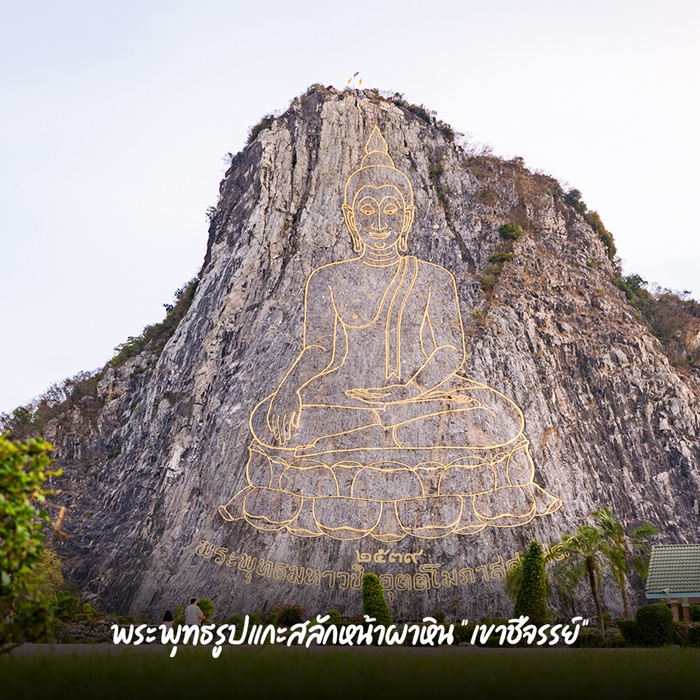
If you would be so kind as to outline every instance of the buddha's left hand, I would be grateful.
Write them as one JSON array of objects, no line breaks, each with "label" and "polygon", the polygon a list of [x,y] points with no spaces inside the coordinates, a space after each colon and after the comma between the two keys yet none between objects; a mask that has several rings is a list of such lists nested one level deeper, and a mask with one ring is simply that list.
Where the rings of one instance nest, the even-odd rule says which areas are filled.
[{"label": "buddha's left hand", "polygon": [[367,403],[376,404],[387,404],[413,400],[421,396],[422,392],[417,385],[409,383],[407,384],[397,384],[384,387],[370,388],[361,388],[351,389],[345,392],[347,396]]}]

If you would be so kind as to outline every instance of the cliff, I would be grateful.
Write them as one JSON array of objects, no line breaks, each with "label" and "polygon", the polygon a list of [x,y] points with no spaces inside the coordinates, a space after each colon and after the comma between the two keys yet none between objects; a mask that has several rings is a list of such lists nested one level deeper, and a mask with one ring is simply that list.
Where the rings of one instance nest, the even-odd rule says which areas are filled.
[{"label": "cliff", "polygon": [[[670,364],[659,342],[614,283],[616,273],[604,239],[552,178],[529,172],[521,162],[469,155],[453,143],[451,130],[396,101],[321,88],[296,100],[285,114],[268,122],[230,163],[212,217],[206,256],[190,306],[160,354],[148,346],[116,367],[108,365],[95,382],[94,391],[43,426],[65,475],[58,482],[68,512],[63,527],[70,537],[59,546],[73,580],[104,608],[158,615],[193,595],[211,598],[220,611],[241,612],[294,601],[313,613],[335,608],[350,616],[360,611],[357,589],[363,570],[381,574],[395,617],[414,617],[459,601],[462,618],[509,611],[501,580],[508,562],[534,538],[546,544],[577,528],[592,511],[607,505],[628,526],[644,520],[658,526],[663,542],[697,541],[700,494],[700,384]],[[277,388],[303,347],[305,285],[312,271],[356,256],[343,217],[343,186],[360,164],[373,127],[379,127],[395,166],[410,178],[416,217],[408,237],[408,255],[451,274],[463,323],[467,358],[458,375],[483,386],[482,406],[497,394],[521,410],[525,421],[519,445],[528,444],[535,472],[521,478],[531,493],[545,493],[555,499],[528,519],[521,503],[474,506],[467,523],[466,506],[504,485],[446,487],[442,481],[429,494],[427,477],[416,482],[414,463],[399,474],[397,487],[383,481],[360,498],[358,481],[348,493],[311,493],[336,467],[322,461],[285,463],[305,484],[264,489],[248,464],[253,409]],[[381,502],[383,519],[394,502],[402,528],[385,531],[357,528],[361,539],[343,539],[363,504]],[[296,493],[279,501],[279,510],[314,501],[315,525],[288,518],[270,524],[270,492]],[[218,509],[244,488],[257,494],[232,515],[248,517],[227,521]],[[451,531],[446,514],[458,498],[463,519]],[[358,287],[344,293],[350,306],[373,295]],[[475,464],[462,461],[453,481],[477,474]],[[618,593],[609,585],[605,590],[607,609],[619,609]],[[447,464],[434,461],[422,468],[447,479]],[[432,445],[420,420],[414,437]],[[264,459],[275,465],[275,449],[264,449]],[[330,434],[321,416],[315,434]],[[388,458],[372,468],[385,476]]]}]

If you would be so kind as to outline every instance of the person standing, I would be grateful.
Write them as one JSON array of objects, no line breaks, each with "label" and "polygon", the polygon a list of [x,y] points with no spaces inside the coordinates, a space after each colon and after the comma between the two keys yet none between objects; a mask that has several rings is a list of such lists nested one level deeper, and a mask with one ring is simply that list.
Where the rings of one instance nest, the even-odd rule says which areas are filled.
[{"label": "person standing", "polygon": [[172,629],[174,620],[173,613],[168,609],[164,614],[162,623],[167,629]]},{"label": "person standing", "polygon": [[185,608],[185,625],[195,625],[200,626],[204,618],[204,614],[197,604],[197,598],[192,598],[189,605]]}]

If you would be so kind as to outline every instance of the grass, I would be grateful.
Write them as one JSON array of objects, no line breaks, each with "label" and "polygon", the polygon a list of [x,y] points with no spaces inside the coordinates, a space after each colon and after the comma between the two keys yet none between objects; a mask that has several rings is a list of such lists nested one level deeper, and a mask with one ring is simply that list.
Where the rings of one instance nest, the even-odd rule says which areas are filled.
[{"label": "grass", "polygon": [[244,698],[269,697],[295,698],[376,696],[432,698],[442,689],[475,698],[558,696],[567,698],[648,697],[652,692],[663,690],[663,697],[698,698],[697,671],[700,666],[700,649],[622,650],[500,650],[476,652],[460,649],[293,649],[277,647],[225,648],[216,660],[207,649],[180,649],[174,659],[153,648],[138,654],[132,650],[112,656],[94,654],[17,657],[0,657],[0,685],[2,696],[16,700],[43,695],[42,688],[53,697],[77,699],[98,697],[102,700],[143,697],[212,697],[223,689],[227,697]]}]

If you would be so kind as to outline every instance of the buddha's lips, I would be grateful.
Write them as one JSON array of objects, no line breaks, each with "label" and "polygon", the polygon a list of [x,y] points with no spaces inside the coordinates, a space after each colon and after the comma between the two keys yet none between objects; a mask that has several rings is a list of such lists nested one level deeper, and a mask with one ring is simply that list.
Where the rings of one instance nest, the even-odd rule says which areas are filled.
[{"label": "buddha's lips", "polygon": [[376,239],[384,239],[390,236],[390,231],[387,229],[385,233],[381,233],[381,232],[376,233],[370,232],[370,237]]}]

